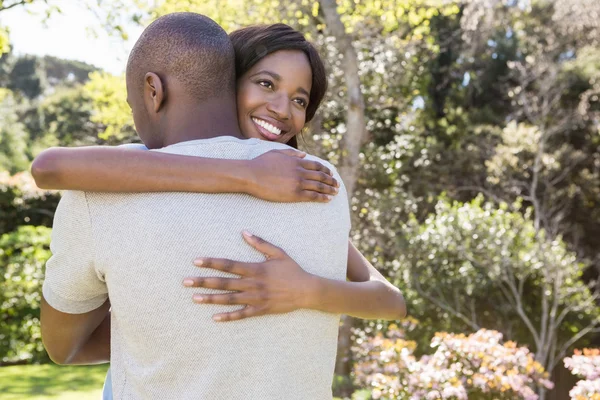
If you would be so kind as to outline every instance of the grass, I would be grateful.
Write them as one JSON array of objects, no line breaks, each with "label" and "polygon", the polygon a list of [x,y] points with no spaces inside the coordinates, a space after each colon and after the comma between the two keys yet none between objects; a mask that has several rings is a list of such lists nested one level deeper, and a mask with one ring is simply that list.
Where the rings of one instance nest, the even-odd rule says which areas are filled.
[{"label": "grass", "polygon": [[[22,366],[0,367],[0,400],[101,400],[102,389],[108,365],[88,366],[60,366],[53,364],[45,365],[28,365]],[[334,396],[333,400],[343,400]]]},{"label": "grass", "polygon": [[22,366],[0,367],[0,400],[40,400],[44,399],[55,400],[99,400],[101,396],[103,383],[108,365],[88,366],[59,366],[52,364],[45,365],[34,365]]}]

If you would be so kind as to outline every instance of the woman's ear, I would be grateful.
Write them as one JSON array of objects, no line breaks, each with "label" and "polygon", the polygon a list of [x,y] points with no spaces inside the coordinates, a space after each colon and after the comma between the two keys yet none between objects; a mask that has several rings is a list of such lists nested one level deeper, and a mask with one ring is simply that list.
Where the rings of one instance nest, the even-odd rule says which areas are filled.
[{"label": "woman's ear", "polygon": [[166,96],[165,88],[161,79],[157,74],[152,72],[148,72],[145,76],[144,81],[144,90],[146,99],[150,99],[152,102],[152,109],[155,113],[159,111],[164,103]]}]

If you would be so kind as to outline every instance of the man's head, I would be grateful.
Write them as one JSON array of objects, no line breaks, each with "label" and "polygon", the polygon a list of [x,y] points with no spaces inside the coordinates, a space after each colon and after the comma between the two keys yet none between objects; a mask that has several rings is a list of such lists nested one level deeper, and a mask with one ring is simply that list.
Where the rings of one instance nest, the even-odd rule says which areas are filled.
[{"label": "man's head", "polygon": [[127,92],[128,102],[132,109],[136,129],[143,142],[150,148],[162,147],[165,129],[169,126],[169,111],[181,105],[198,106],[205,102],[220,98],[235,99],[235,68],[233,47],[227,34],[220,26],[208,17],[194,13],[173,13],[159,18],[146,28],[130,53],[126,71]]}]

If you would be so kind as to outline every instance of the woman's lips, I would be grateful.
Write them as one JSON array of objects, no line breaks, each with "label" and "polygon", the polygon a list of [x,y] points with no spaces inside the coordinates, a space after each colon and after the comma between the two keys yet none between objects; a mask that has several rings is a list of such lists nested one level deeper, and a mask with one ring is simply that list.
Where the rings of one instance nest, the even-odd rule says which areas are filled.
[{"label": "woman's lips", "polygon": [[[253,123],[261,135],[267,139],[271,141],[278,141],[281,136],[283,132],[277,128],[267,122],[263,120],[258,118],[252,117],[251,119]],[[266,127],[262,125],[266,125],[272,127],[271,129],[275,128],[281,132],[280,134],[276,134],[271,131]]]}]

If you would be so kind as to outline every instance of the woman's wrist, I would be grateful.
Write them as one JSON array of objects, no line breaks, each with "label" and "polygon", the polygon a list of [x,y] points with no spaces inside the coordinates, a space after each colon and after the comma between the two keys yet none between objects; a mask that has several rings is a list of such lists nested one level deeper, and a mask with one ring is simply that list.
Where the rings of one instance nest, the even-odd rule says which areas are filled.
[{"label": "woman's wrist", "polygon": [[232,179],[239,188],[240,189],[239,193],[243,193],[248,194],[254,196],[257,183],[255,180],[255,175],[253,171],[253,165],[252,160],[239,160],[239,165],[235,165],[235,173]]},{"label": "woman's wrist", "polygon": [[306,309],[317,309],[317,306],[321,303],[322,287],[322,279],[318,276],[307,273],[308,276],[305,282],[302,286],[301,291],[301,296],[299,300],[299,308]]},{"label": "woman's wrist", "polygon": [[195,179],[193,179],[190,187],[190,179],[187,179],[181,183],[185,186],[185,191],[208,193],[244,193],[248,194],[252,186],[250,167],[245,160],[209,160],[203,159],[199,162],[204,163],[208,162],[212,163],[213,167],[217,167],[216,171],[208,176],[204,164],[199,165],[197,174]]}]

